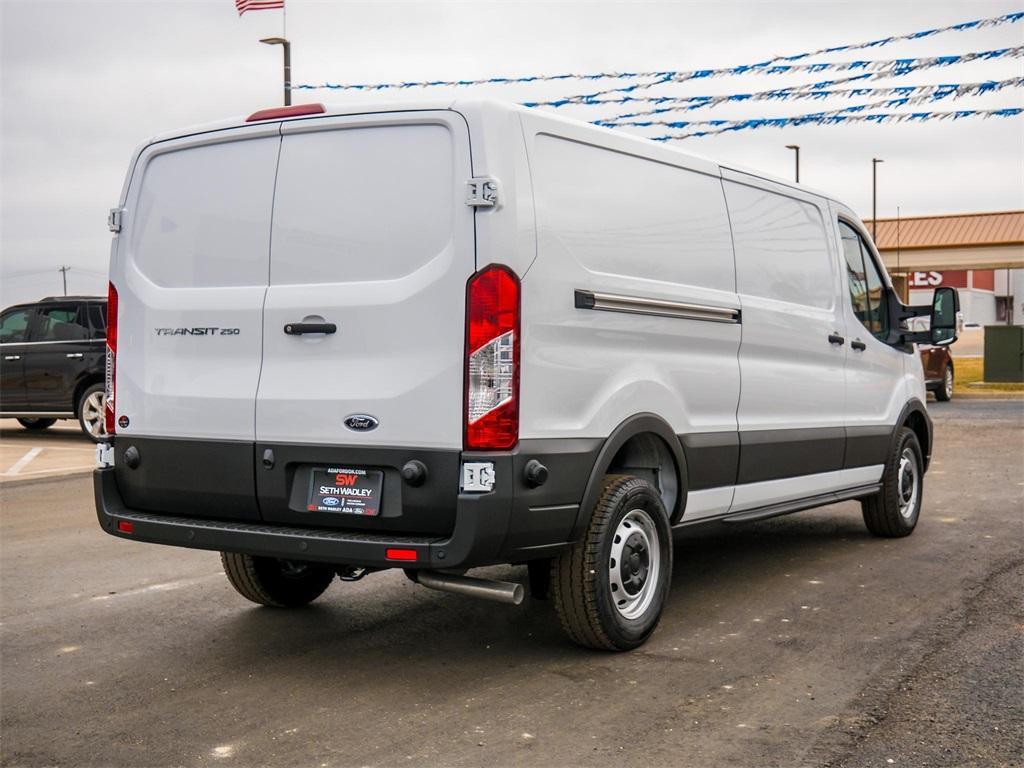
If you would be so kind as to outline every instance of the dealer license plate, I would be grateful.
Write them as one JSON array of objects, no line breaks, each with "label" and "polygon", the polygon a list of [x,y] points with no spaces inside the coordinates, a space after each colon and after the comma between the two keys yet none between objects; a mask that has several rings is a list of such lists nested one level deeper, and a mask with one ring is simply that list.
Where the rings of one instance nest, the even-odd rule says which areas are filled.
[{"label": "dealer license plate", "polygon": [[371,516],[379,515],[383,475],[383,471],[348,467],[327,467],[312,469],[307,509],[312,512],[333,512]]}]

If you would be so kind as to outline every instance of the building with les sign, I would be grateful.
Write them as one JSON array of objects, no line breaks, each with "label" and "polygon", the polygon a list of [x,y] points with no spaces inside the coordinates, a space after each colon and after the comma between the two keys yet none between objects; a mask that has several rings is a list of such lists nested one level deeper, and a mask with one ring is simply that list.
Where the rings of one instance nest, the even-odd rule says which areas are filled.
[{"label": "building with les sign", "polygon": [[[894,219],[879,219],[877,223],[877,246],[898,290],[912,304],[927,303],[934,288],[941,285],[959,288],[964,322],[985,325],[1000,323],[1024,324],[1024,211],[948,215]],[[869,219],[866,223],[869,231],[872,227]]]}]

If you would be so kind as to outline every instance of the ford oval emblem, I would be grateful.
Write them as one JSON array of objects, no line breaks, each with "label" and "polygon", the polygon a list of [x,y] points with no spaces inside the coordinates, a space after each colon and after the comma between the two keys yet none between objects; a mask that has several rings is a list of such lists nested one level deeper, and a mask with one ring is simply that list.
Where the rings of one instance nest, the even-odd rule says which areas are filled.
[{"label": "ford oval emblem", "polygon": [[336,506],[341,503],[338,497],[329,496],[322,499],[322,503],[327,506]]},{"label": "ford oval emblem", "polygon": [[347,417],[343,423],[348,428],[357,431],[369,431],[375,429],[379,424],[378,419],[373,416],[364,414],[354,414]]}]

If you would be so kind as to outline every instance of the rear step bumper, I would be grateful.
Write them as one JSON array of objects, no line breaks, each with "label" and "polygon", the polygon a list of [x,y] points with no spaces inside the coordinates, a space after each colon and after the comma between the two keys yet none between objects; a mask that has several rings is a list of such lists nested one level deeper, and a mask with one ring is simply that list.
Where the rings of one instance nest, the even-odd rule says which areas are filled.
[{"label": "rear step bumper", "polygon": [[[372,567],[446,568],[498,562],[497,553],[505,538],[508,522],[508,504],[494,498],[460,499],[457,525],[451,537],[431,537],[315,529],[257,523],[193,518],[131,510],[124,505],[112,468],[94,471],[94,489],[99,523],[106,532],[129,540],[219,551],[243,552],[252,555]],[[387,558],[388,549],[415,550],[416,560]],[[130,532],[123,531],[120,522],[130,523]],[[464,503],[474,509],[463,512]]]},{"label": "rear step bumper", "polygon": [[[518,450],[479,456],[493,462],[499,480],[493,492],[480,494],[457,494],[454,526],[450,535],[413,535],[396,532],[345,531],[241,520],[213,520],[201,515],[189,516],[186,504],[180,514],[157,513],[131,508],[125,503],[113,467],[94,471],[94,490],[99,524],[107,533],[129,540],[210,550],[240,552],[254,555],[378,568],[389,567],[447,569],[514,562],[549,556],[566,545],[598,444],[581,446],[569,441],[522,441]],[[517,480],[529,458],[538,458],[553,469],[551,477],[541,488],[528,488]],[[388,549],[414,550],[416,559],[388,559]],[[477,454],[463,454],[463,460],[474,460]]]}]

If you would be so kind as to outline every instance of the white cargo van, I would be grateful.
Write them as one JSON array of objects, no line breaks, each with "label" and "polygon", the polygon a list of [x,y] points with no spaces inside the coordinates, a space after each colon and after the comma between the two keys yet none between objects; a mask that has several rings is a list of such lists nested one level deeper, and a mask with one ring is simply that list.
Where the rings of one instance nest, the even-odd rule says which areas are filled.
[{"label": "white cargo van", "polygon": [[[570,638],[589,647],[622,650],[642,644],[657,624],[671,584],[673,535],[692,523],[752,521],[849,499],[861,499],[866,526],[878,536],[907,536],[918,522],[932,440],[922,370],[912,343],[955,341],[956,292],[939,288],[932,307],[903,307],[859,218],[839,202],[796,185],[699,159],[667,146],[510,105],[459,101],[337,110],[306,104],[156,138],[139,149],[112,217],[106,414],[112,443],[101,450],[95,485],[99,522],[107,532],[129,539],[221,551],[228,579],[243,596],[268,606],[300,606],[318,597],[331,582],[397,566],[422,585],[518,603],[524,587],[465,575],[474,566],[527,562],[533,595],[551,597]],[[929,315],[930,332],[909,332],[905,320]]]}]

